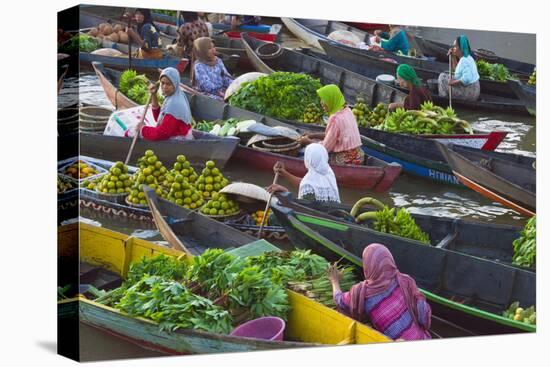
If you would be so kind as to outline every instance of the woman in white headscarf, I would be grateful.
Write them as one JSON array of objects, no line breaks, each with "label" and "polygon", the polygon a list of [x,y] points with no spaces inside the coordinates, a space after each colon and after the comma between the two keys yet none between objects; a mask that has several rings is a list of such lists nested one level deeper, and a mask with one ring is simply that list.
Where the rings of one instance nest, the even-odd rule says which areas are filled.
[{"label": "woman in white headscarf", "polygon": [[157,99],[158,84],[151,85],[149,89],[152,94],[151,101],[152,112],[155,119],[158,123],[157,127],[146,126],[140,127],[141,136],[146,140],[155,141],[173,139],[193,139],[191,123],[192,119],[189,103],[185,94],[180,87],[180,76],[178,70],[172,67],[163,70],[160,77],[160,85],[161,91],[165,98],[163,105],[160,107]]},{"label": "woman in white headscarf", "polygon": [[[274,172],[279,174],[294,185],[299,187],[298,199],[309,199],[317,201],[325,201],[340,202],[339,192],[334,173],[328,163],[328,153],[323,145],[317,143],[313,143],[306,146],[304,157],[304,163],[308,172],[302,179],[289,173],[285,168],[283,162],[277,162],[274,167]],[[267,188],[268,192],[276,192],[289,191],[285,186],[274,184]]]}]

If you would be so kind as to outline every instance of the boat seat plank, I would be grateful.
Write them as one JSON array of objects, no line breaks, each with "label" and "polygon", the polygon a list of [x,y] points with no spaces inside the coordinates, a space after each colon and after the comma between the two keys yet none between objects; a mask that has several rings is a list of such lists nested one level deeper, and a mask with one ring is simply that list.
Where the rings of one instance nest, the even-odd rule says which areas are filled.
[{"label": "boat seat plank", "polygon": [[458,235],[457,231],[450,233],[441,240],[435,247],[445,249],[452,245],[456,239]]}]

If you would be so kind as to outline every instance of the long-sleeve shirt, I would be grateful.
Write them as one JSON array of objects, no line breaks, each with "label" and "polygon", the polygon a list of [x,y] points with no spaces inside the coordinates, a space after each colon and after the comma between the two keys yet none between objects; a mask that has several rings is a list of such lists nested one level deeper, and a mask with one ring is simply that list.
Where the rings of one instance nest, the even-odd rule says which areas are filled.
[{"label": "long-sleeve shirt", "polygon": [[[401,51],[404,55],[408,54],[409,50],[409,43],[406,34],[404,30],[400,30],[396,35],[388,40],[381,40],[381,47],[387,51],[394,52]],[[380,35],[383,36],[383,34]]]},{"label": "long-sleeve shirt", "polygon": [[155,48],[159,47],[159,34],[156,30],[156,29],[152,24],[148,23],[142,25],[142,27],[140,33],[140,37],[144,40],[144,44],[142,48],[147,49]]},{"label": "long-sleeve shirt", "polygon": [[465,85],[469,85],[474,83],[479,80],[479,76],[476,64],[474,60],[470,54],[466,57],[461,57],[456,67],[454,74],[454,79],[459,80]]},{"label": "long-sleeve shirt", "polygon": [[221,59],[217,58],[215,66],[210,66],[201,62],[197,62],[195,65],[195,73],[196,87],[199,91],[210,95],[219,98],[220,94],[226,90],[233,80],[224,65]]},{"label": "long-sleeve shirt", "polygon": [[[192,126],[186,122],[176,119],[172,114],[165,114],[160,124],[156,127],[146,126],[142,127],[141,134],[144,139],[152,141],[166,140],[176,136],[186,136]],[[157,120],[160,112],[160,106],[151,110],[156,121]]]},{"label": "long-sleeve shirt", "polygon": [[408,96],[404,100],[404,106],[405,110],[420,110],[422,103],[432,100],[431,93],[424,87],[419,87],[413,86]]},{"label": "long-sleeve shirt", "polygon": [[[375,329],[381,332],[394,340],[400,338],[406,340],[413,340],[430,339],[431,336],[414,322],[413,318],[406,305],[403,293],[396,280],[394,280],[385,292],[366,298],[365,303],[365,313],[371,321]],[[429,324],[430,307],[424,299],[417,301],[417,306],[419,317],[419,323],[424,326]],[[334,296],[334,300],[337,306],[345,312],[350,313],[350,292],[337,292]]]},{"label": "long-sleeve shirt", "polygon": [[361,146],[362,144],[356,120],[350,108],[346,106],[341,110],[330,116],[325,132],[325,138],[321,143],[329,153],[336,153],[350,150]]}]

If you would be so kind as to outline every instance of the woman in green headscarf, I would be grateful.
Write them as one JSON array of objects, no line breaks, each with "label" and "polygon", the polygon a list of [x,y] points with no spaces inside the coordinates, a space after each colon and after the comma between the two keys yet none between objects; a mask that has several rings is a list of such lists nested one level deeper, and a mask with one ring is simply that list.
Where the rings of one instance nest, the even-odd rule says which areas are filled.
[{"label": "woman in green headscarf", "polygon": [[446,72],[439,75],[438,83],[439,95],[443,97],[447,96],[449,92],[449,88],[452,88],[452,98],[474,101],[478,99],[480,92],[479,75],[477,69],[476,63],[470,53],[471,48],[467,36],[461,35],[454,42],[453,46],[448,53],[453,56],[451,64],[454,71],[454,76],[450,77]]},{"label": "woman in green headscarf", "polygon": [[306,145],[316,141],[315,139],[323,139],[319,142],[325,147],[329,154],[329,162],[335,164],[363,164],[365,156],[362,148],[362,144],[356,119],[351,110],[346,104],[345,99],[338,86],[331,84],[318,89],[317,93],[321,101],[321,106],[329,115],[325,133],[320,133],[305,135],[300,139],[301,145]]},{"label": "woman in green headscarf", "polygon": [[421,81],[412,67],[406,64],[400,64],[397,69],[397,77],[400,87],[405,88],[410,92],[403,102],[398,102],[390,103],[389,108],[391,111],[400,107],[409,110],[420,110],[420,107],[424,102],[432,100],[431,94],[427,88],[423,87]]}]

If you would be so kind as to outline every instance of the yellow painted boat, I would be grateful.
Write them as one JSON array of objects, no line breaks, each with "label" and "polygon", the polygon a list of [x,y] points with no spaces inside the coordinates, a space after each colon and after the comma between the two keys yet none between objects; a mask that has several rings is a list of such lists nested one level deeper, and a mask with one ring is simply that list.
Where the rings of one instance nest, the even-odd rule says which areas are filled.
[{"label": "yellow painted boat", "polygon": [[[284,335],[285,341],[280,342],[216,334],[202,331],[185,329],[171,332],[161,331],[156,322],[138,317],[132,317],[116,309],[97,303],[82,296],[64,300],[58,302],[58,318],[63,326],[71,325],[77,328],[79,321],[118,336],[146,348],[169,354],[193,354],[263,350],[330,345],[365,344],[392,341],[389,338],[369,327],[343,315],[293,291],[287,291],[291,307]],[[125,279],[130,265],[144,257],[151,257],[161,254],[185,259],[187,255],[182,252],[157,245],[147,241],[105,229],[81,223],[58,228],[58,259],[74,259],[75,263],[81,262],[110,271]],[[70,330],[60,327],[59,351],[64,349],[65,337],[69,336]]]}]

